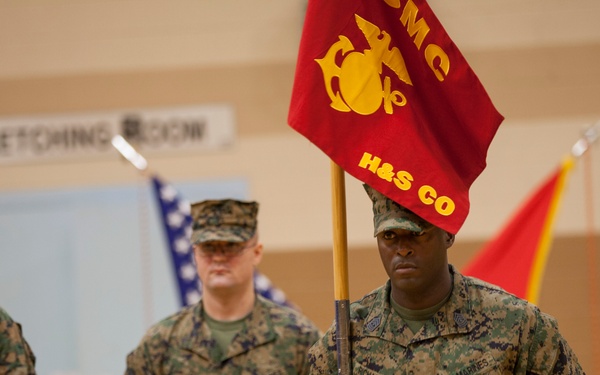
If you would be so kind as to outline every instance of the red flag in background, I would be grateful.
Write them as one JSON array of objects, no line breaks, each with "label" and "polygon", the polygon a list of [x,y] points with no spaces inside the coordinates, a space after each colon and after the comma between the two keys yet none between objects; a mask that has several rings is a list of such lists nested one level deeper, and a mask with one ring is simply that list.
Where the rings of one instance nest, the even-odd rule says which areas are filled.
[{"label": "red flag in background", "polygon": [[347,172],[436,225],[455,234],[462,225],[469,211],[468,189],[485,167],[488,147],[503,119],[494,107],[485,90],[426,2],[422,0],[310,0],[308,6],[299,53],[288,121],[290,126],[305,136]]},{"label": "red flag in background", "polygon": [[531,195],[497,235],[481,249],[474,259],[461,270],[464,274],[476,277],[499,286],[512,293],[533,303],[537,303],[544,271],[552,240],[552,229],[568,173],[572,168],[574,162],[572,158],[568,158]]}]

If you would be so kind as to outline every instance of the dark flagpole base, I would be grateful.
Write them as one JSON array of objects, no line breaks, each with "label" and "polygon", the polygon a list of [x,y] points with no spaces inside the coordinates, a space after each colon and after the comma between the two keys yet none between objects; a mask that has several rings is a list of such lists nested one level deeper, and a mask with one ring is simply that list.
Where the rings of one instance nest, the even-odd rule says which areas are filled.
[{"label": "dark flagpole base", "polygon": [[350,375],[351,373],[350,353],[349,332],[349,300],[335,300],[336,322],[336,341],[337,351],[338,373],[340,375]]}]

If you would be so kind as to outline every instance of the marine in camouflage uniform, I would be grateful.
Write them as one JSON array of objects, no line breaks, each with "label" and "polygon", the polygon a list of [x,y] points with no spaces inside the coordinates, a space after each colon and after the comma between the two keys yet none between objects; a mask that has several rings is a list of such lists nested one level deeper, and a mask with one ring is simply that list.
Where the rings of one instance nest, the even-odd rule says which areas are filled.
[{"label": "marine in camouflage uniform", "polygon": [[[446,304],[415,334],[390,304],[390,282],[365,296],[361,300],[351,304],[351,331],[352,369],[354,374],[461,374],[584,374],[575,355],[559,332],[555,319],[541,311],[533,305],[506,292],[495,286],[470,277],[465,277],[450,267],[454,279],[452,294]],[[333,326],[326,334],[310,351],[311,374],[332,374],[337,372],[335,329]]]},{"label": "marine in camouflage uniform", "polygon": [[[192,239],[196,263],[203,287],[203,297],[197,304],[185,308],[150,328],[136,349],[128,355],[126,374],[261,374],[307,374],[307,351],[321,337],[318,328],[306,317],[296,310],[275,304],[252,291],[253,265],[257,264],[262,254],[262,245],[253,240],[257,238],[256,231],[258,206],[257,202],[247,202],[232,200],[209,200],[192,205],[192,216],[194,220]],[[210,312],[210,307],[236,305],[250,300],[250,311],[235,321],[240,324],[223,344],[222,337],[227,334],[213,322],[220,320]],[[213,265],[218,272],[210,272]]]},{"label": "marine in camouflage uniform", "polygon": [[10,316],[4,309],[0,308],[0,374],[21,375],[28,375],[35,374],[35,357],[29,345],[23,336],[22,332],[21,325],[13,320]]},{"label": "marine in camouflage uniform", "polygon": [[[394,289],[409,288],[411,280],[402,280],[402,273],[418,279],[420,263],[412,259],[417,251],[427,252],[431,249],[415,247],[416,251],[394,248],[397,255],[395,267],[387,269],[390,279],[386,284],[350,305],[350,338],[352,374],[453,374],[462,375],[485,374],[583,374],[576,356],[560,333],[555,319],[541,311],[535,306],[493,285],[474,278],[463,276],[450,265],[439,268],[448,270],[450,293],[432,305],[433,309],[426,314],[427,319],[416,322],[402,305],[404,300],[392,297],[406,294],[394,293]],[[367,192],[373,201],[375,231],[384,267],[387,259],[384,239],[391,238],[414,231],[425,237],[428,231],[439,230],[413,213],[388,199],[380,193],[365,185]],[[338,372],[334,324],[309,352],[310,374],[332,374]],[[399,272],[401,276],[395,274],[401,264],[414,262],[417,271],[408,270]]]},{"label": "marine in camouflage uniform", "polygon": [[232,342],[227,353],[222,353],[214,340],[202,314],[202,303],[191,306],[153,326],[148,332],[136,350],[129,355],[127,374],[254,374],[305,374],[306,357],[308,349],[319,337],[318,331],[313,324],[294,310],[278,305],[258,295],[256,305],[250,316],[246,319],[244,328],[237,335]]}]

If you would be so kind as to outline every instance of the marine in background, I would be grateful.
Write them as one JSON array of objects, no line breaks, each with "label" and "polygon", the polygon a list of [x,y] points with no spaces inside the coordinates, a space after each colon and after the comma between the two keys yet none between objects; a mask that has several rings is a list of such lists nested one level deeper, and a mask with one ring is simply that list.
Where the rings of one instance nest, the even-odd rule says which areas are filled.
[{"label": "marine in background", "polygon": [[263,255],[263,247],[257,232],[258,203],[226,199],[204,201],[192,205],[193,231],[191,238],[198,275],[202,281],[202,297],[200,301],[159,322],[149,329],[137,347],[128,355],[126,374],[289,374],[307,374],[307,352],[311,345],[319,338],[320,332],[315,324],[299,312],[266,299],[256,293],[253,278],[254,272]]},{"label": "marine in background", "polygon": [[36,358],[31,348],[23,335],[22,326],[13,320],[11,316],[5,310],[0,307],[0,374],[23,375],[32,375],[36,374],[35,366]]}]

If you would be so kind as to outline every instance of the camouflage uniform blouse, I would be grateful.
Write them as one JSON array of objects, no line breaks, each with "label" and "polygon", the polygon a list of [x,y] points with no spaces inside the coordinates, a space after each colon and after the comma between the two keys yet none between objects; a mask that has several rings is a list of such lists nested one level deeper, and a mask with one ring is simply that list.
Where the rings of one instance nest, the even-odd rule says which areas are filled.
[{"label": "camouflage uniform blouse", "polygon": [[6,311],[0,308],[0,374],[21,375],[28,375],[35,374],[35,357],[30,347],[22,334],[21,326],[11,318]]},{"label": "camouflage uniform blouse", "polygon": [[210,329],[202,317],[202,302],[186,308],[154,325],[146,334],[137,348],[127,356],[127,374],[240,374],[255,374],[259,375],[278,374],[306,374],[306,358],[308,350],[319,337],[319,330],[313,323],[295,310],[278,305],[257,295],[257,301],[241,332],[236,335],[226,354],[222,355],[216,341],[212,339]]},{"label": "camouflage uniform blouse", "polygon": [[[351,365],[353,374],[455,374],[462,375],[485,374],[584,374],[574,353],[559,332],[555,319],[543,313],[535,306],[510,294],[495,286],[457,273],[451,266],[454,277],[453,291],[447,303],[414,335],[390,304],[390,281],[351,305],[350,314]],[[331,327],[324,337],[313,346],[309,352],[310,374],[337,374],[336,345],[334,339],[335,327]]]}]

